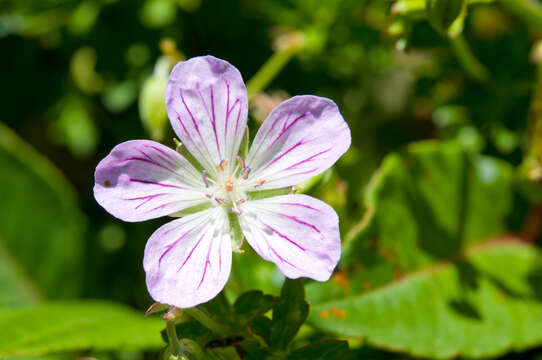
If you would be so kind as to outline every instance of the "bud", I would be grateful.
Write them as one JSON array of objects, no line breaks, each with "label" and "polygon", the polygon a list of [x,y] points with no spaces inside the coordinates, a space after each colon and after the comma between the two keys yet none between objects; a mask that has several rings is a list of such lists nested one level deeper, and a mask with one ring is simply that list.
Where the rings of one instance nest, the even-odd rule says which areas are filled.
[{"label": "bud", "polygon": [[154,75],[151,75],[144,83],[141,89],[139,100],[139,111],[142,123],[151,136],[155,140],[159,140],[163,139],[165,127],[167,123],[168,119],[167,113],[164,100],[164,92],[167,82],[167,78]]}]

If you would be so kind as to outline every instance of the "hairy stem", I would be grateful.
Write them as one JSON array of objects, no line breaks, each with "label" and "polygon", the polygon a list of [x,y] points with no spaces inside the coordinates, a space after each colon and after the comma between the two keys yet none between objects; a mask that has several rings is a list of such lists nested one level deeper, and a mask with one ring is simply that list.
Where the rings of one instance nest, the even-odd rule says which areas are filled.
[{"label": "hairy stem", "polygon": [[174,354],[177,355],[181,354],[182,350],[181,345],[180,343],[176,332],[175,323],[173,320],[167,320],[166,323],[167,324],[166,329],[167,334],[169,342],[169,343]]}]

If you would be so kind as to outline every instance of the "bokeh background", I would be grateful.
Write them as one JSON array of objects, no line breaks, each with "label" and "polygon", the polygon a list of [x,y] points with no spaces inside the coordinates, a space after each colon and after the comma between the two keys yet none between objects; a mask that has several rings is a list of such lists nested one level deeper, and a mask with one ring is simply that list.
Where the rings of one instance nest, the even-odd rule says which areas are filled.
[{"label": "bokeh background", "polygon": [[[56,299],[104,299],[144,311],[152,302],[145,287],[142,259],[145,241],[165,219],[126,224],[112,217],[94,201],[92,192],[94,167],[115,145],[126,140],[152,138],[174,148],[173,133],[166,118],[162,93],[171,67],[179,60],[210,53],[235,65],[248,83],[251,98],[250,127],[253,135],[271,108],[292,95],[313,94],[333,98],[352,130],[353,145],[333,169],[301,189],[330,203],[339,212],[345,253],[338,272],[328,284],[307,283],[306,290],[312,311],[301,339],[328,337],[350,340],[350,357],[388,359],[465,357],[542,358],[541,266],[538,245],[542,213],[539,183],[542,178],[542,79],[538,70],[542,49],[537,42],[542,34],[542,4],[534,0],[326,0],[155,0],[133,1],[105,0],[0,0],[0,303],[4,311]],[[235,271],[225,292],[229,299],[253,287],[277,295],[284,277],[248,250],[246,254],[236,256]],[[114,358],[153,358],[158,352],[80,350],[77,354]],[[428,279],[431,289],[409,283],[449,263],[455,280]],[[453,321],[427,300],[450,295],[443,301]],[[385,296],[388,290],[398,304],[380,303],[370,294]],[[494,294],[513,299],[514,304],[493,303]],[[369,309],[352,319],[349,307]],[[484,246],[500,252],[486,257]]]}]

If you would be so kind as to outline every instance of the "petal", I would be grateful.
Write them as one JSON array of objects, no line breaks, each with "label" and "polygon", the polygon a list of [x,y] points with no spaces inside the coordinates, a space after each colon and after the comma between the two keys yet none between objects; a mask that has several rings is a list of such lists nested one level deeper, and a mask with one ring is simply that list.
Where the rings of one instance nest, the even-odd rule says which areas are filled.
[{"label": "petal", "polygon": [[141,221],[171,214],[181,210],[207,201],[204,194],[204,184],[201,176],[193,166],[177,152],[156,142],[144,140],[134,140],[119,144],[98,164],[95,173],[94,195],[98,203],[114,216],[125,221]]},{"label": "petal", "polygon": [[277,265],[284,275],[290,278],[307,277],[320,281],[326,281],[331,275],[340,258],[341,246],[337,214],[330,206],[319,200],[306,195],[295,194],[272,197],[259,200],[249,201],[242,205],[240,218],[240,225],[247,240],[257,253],[266,260],[273,262]]},{"label": "petal", "polygon": [[211,56],[201,56],[178,63],[172,71],[165,92],[165,99],[169,117],[176,134],[194,157],[211,173],[216,173],[216,166],[223,160],[229,160],[229,166],[233,166],[246,126],[248,107],[248,101],[246,88],[240,73],[236,68],[227,62]]},{"label": "petal", "polygon": [[232,252],[227,215],[222,208],[217,207],[192,214],[165,224],[152,234],[146,246],[143,264],[146,272],[146,281],[149,293],[155,301],[175,306],[181,308],[189,308],[212,299],[222,290],[228,279],[231,270]]},{"label": "petal", "polygon": [[335,103],[328,99],[315,96],[305,95],[294,97],[282,103],[273,110],[264,122],[257,133],[247,157],[246,164],[252,169],[248,180],[257,184],[264,180],[263,185],[258,186],[257,190],[274,189],[298,184],[324,171],[333,165],[349,147],[351,142],[350,130],[340,113]]}]

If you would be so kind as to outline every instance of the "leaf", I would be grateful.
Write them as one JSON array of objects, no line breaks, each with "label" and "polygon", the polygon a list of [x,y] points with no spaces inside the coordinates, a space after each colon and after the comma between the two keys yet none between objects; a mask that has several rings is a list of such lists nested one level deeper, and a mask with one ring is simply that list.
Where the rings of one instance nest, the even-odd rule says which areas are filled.
[{"label": "leaf", "polygon": [[234,310],[236,315],[236,319],[235,323],[238,329],[243,329],[251,319],[268,311],[273,307],[274,301],[274,297],[270,295],[264,295],[260,290],[253,290],[245,293],[238,297],[234,304]]},{"label": "leaf", "polygon": [[277,300],[273,312],[273,316],[270,327],[270,332],[268,340],[268,344],[272,350],[282,350],[286,349],[291,341],[295,336],[306,319],[308,314],[309,308],[308,304],[304,299],[305,297],[304,288],[301,280],[294,280],[286,278],[283,285],[280,296]]},{"label": "leaf", "polygon": [[[48,296],[56,298],[69,297],[78,294],[81,275],[83,229],[83,216],[79,210],[73,189],[58,170],[46,159],[37,153],[0,122],[0,166],[2,173],[0,184],[0,239],[3,250],[3,257],[9,257],[11,261],[0,263],[0,267],[15,266],[18,270],[1,270],[1,272],[19,272],[20,276],[32,281]],[[0,292],[0,304],[13,304],[16,297],[18,305],[35,301],[35,297],[23,295],[19,296],[12,294]]]},{"label": "leaf", "polygon": [[157,349],[165,345],[160,336],[160,332],[165,325],[161,319],[145,318],[143,312],[139,313],[118,304],[100,301],[60,301],[19,309],[0,308],[0,326],[2,333],[0,340],[0,356],[34,356],[67,351],[77,351],[89,349],[98,350],[111,350],[115,349],[130,350]]},{"label": "leaf", "polygon": [[535,247],[509,239],[474,246],[469,249],[464,260],[453,263],[440,263],[406,277],[402,280],[368,293],[315,305],[309,317],[309,323],[319,329],[351,337],[363,337],[367,343],[373,346],[408,353],[414,356],[443,359],[459,356],[471,358],[492,357],[514,350],[518,351],[542,344],[542,334],[539,330],[542,319],[542,253]]},{"label": "leaf", "polygon": [[458,144],[427,141],[411,145],[403,155],[393,154],[385,158],[382,165],[366,189],[365,196],[367,210],[364,219],[349,235],[343,251],[343,264],[350,265],[360,261],[366,266],[373,269],[383,262],[392,263],[394,273],[405,273],[431,264],[435,261],[456,255],[465,246],[503,233],[506,228],[506,218],[512,210],[512,190],[513,168],[506,163],[491,157],[467,154]]},{"label": "leaf", "polygon": [[348,350],[348,341],[331,340],[327,340],[314,343],[301,348],[297,349],[289,354],[289,359],[304,360],[338,360],[344,358]]}]

